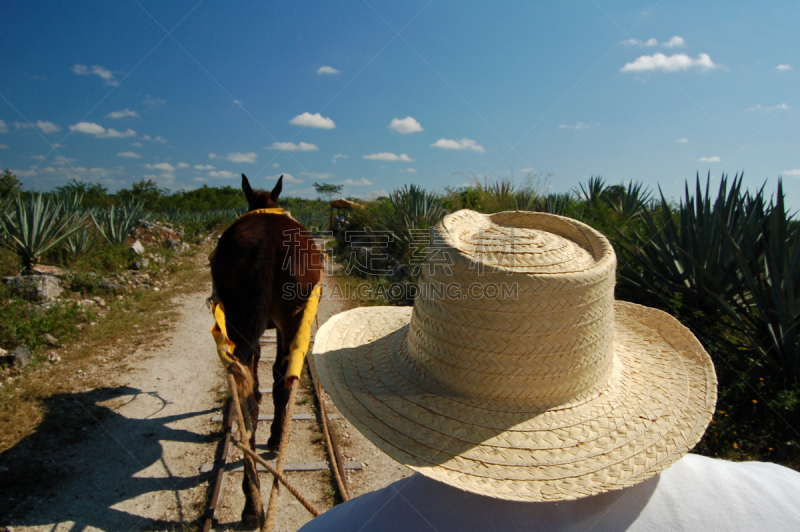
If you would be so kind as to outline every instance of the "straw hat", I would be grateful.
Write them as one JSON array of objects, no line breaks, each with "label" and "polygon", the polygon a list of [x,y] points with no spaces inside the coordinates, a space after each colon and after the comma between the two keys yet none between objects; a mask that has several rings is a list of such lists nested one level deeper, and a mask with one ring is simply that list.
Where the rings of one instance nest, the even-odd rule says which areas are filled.
[{"label": "straw hat", "polygon": [[317,332],[313,357],[318,376],[338,408],[366,437],[395,460],[431,478],[474,493],[507,500],[538,501],[573,499],[634,485],[669,467],[698,442],[712,416],[716,400],[716,377],[711,359],[693,334],[670,315],[654,309],[614,300],[616,256],[607,238],[588,226],[572,219],[542,213],[505,212],[489,215],[463,210],[447,216],[434,230],[419,280],[420,292],[413,307],[370,307],[354,309],[334,316]]}]

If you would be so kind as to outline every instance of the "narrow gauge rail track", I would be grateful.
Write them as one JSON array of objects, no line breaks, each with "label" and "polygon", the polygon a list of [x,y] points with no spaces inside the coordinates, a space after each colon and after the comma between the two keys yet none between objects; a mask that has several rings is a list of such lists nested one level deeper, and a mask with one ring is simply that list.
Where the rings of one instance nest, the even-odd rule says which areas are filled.
[{"label": "narrow gauge rail track", "polygon": [[[346,471],[363,469],[360,461],[344,461],[336,436],[332,429],[331,420],[341,419],[341,413],[327,414],[322,396],[322,389],[307,359],[306,368],[298,392],[295,411],[293,415],[287,460],[284,464],[283,470],[305,497],[309,499],[322,511],[332,506],[333,495],[338,494],[338,500],[345,501],[350,497]],[[204,532],[208,532],[217,525],[224,507],[226,494],[235,493],[240,490],[243,472],[243,464],[238,452],[234,452],[233,435],[235,420],[233,405],[230,399],[223,409],[224,415],[219,414],[212,417],[212,421],[223,423],[223,434],[216,460],[202,467],[201,472],[212,474],[211,483],[213,487],[204,519]],[[275,357],[276,339],[275,330],[268,330],[260,340],[262,348],[262,356],[259,366],[262,384],[262,395],[260,421],[256,435],[256,452],[274,466],[275,453],[267,452],[265,445],[273,415],[267,412],[272,410],[271,389],[264,385],[271,384],[271,367]],[[259,464],[258,470],[263,473],[261,490],[265,509],[268,504],[272,476]],[[281,490],[280,503],[297,510],[297,506],[285,489]],[[279,523],[281,514],[288,509],[279,505],[277,516]],[[307,479],[297,477],[309,474],[317,478]],[[296,460],[297,455],[307,459]]]}]

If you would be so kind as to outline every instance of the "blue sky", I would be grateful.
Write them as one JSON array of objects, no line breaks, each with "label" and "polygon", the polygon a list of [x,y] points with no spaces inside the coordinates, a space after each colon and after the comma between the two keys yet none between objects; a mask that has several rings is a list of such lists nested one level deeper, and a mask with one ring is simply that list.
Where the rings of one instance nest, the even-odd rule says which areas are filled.
[{"label": "blue sky", "polygon": [[278,175],[285,174],[284,194],[314,197],[313,182],[343,184],[346,196],[373,197],[412,182],[434,191],[467,183],[472,179],[549,175],[550,191],[568,191],[595,174],[612,183],[638,181],[677,198],[687,177],[743,173],[751,190],[767,180],[770,192],[781,175],[793,209],[800,209],[800,60],[800,5],[796,2],[614,2],[606,0],[555,2],[354,1],[346,2],[133,1],[57,2],[4,1],[0,64],[0,166],[13,170],[29,190],[48,190],[74,179],[101,183],[113,191],[147,178],[170,190],[239,184],[239,174],[246,173],[256,187],[271,188]]}]

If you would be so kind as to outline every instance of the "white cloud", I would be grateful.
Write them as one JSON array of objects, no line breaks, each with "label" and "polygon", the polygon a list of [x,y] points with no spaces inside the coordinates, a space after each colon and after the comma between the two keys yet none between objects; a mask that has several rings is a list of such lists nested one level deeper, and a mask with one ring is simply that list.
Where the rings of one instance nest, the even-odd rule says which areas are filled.
[{"label": "white cloud", "polygon": [[149,179],[163,183],[168,185],[172,185],[176,176],[172,173],[168,172],[163,172],[157,175],[155,174],[144,174],[143,177]]},{"label": "white cloud", "polygon": [[204,183],[210,181],[206,178],[202,177],[196,177],[192,180],[199,182],[203,182]]},{"label": "white cloud", "polygon": [[227,160],[238,163],[255,163],[257,158],[257,154],[252,152],[242,153],[237,152],[235,153],[228,153]]},{"label": "white cloud", "polygon": [[69,127],[70,131],[89,134],[99,136],[105,133],[105,128],[96,123],[84,122],[80,122],[77,124]]},{"label": "white cloud", "polygon": [[332,129],[336,127],[334,121],[327,117],[323,117],[318,113],[313,115],[309,112],[305,112],[293,118],[290,122],[290,124],[315,128],[328,129]]},{"label": "white cloud", "polygon": [[792,70],[792,66],[788,64],[779,64],[776,68],[777,70],[782,71],[787,71]]},{"label": "white cloud", "polygon": [[396,155],[396,154],[387,152],[378,153],[365,155],[364,154],[363,158],[368,160],[391,161],[396,161],[413,162],[413,160],[405,154]]},{"label": "white cloud", "polygon": [[468,149],[478,153],[485,153],[485,150],[483,146],[478,144],[473,139],[463,138],[459,140],[447,139],[441,138],[430,146],[446,149],[463,150]]},{"label": "white cloud", "polygon": [[158,98],[155,98],[149,94],[147,94],[145,99],[143,102],[147,107],[154,108],[160,107],[166,104],[166,100]]},{"label": "white cloud", "polygon": [[559,125],[559,129],[563,129],[582,130],[590,128],[591,126],[587,124],[580,122],[578,122],[574,125],[569,125],[563,124]]},{"label": "white cloud", "polygon": [[676,140],[677,143],[687,143],[689,142],[687,138],[684,137]]},{"label": "white cloud", "polygon": [[761,106],[760,104],[748,109],[748,111],[769,111],[767,112],[784,111],[791,109],[786,103],[782,103],[777,105],[768,107]]},{"label": "white cloud", "polygon": [[62,128],[54,123],[46,121],[38,120],[36,123],[36,127],[40,129],[44,134],[54,133],[60,131]]},{"label": "white cloud", "polygon": [[0,133],[8,133],[9,131],[8,127],[4,120],[0,120]]},{"label": "white cloud", "polygon": [[189,168],[190,166],[190,165],[184,162],[180,162],[177,166],[179,168]]},{"label": "white cloud", "polygon": [[334,174],[328,173],[307,172],[303,172],[303,175],[306,175],[314,179],[325,179],[329,178],[334,177]]},{"label": "white cloud", "polygon": [[169,163],[158,163],[156,164],[144,164],[145,168],[153,170],[161,170],[165,172],[174,172],[175,168]]},{"label": "white cloud", "polygon": [[215,153],[209,153],[209,158],[211,159],[215,159],[222,158]]},{"label": "white cloud", "polygon": [[[32,128],[36,128],[40,130],[46,134],[58,132],[63,128],[51,122],[39,120],[35,123],[31,123],[15,122],[13,124],[16,130],[28,129]],[[7,131],[2,131],[2,128],[0,128],[0,132],[8,132]],[[1,126],[5,126],[4,122]]]},{"label": "white cloud", "polygon": [[0,144],[0,149],[9,149],[9,146],[5,144]]},{"label": "white cloud", "polygon": [[112,128],[109,128],[104,135],[100,136],[103,138],[122,138],[134,136],[136,135],[135,131],[131,129],[127,129],[126,131],[122,132],[116,130]]},{"label": "white cloud", "polygon": [[90,67],[82,64],[75,64],[72,69],[74,74],[79,75],[95,75],[104,80],[107,85],[116,86],[118,82],[111,71],[98,65],[94,65]]},{"label": "white cloud", "polygon": [[642,41],[638,39],[633,38],[624,41],[620,44],[628,45],[645,46],[649,47],[653,47],[658,45],[658,41],[654,38],[649,39],[646,41]]},{"label": "white cloud", "polygon": [[685,45],[685,41],[682,37],[678,36],[674,36],[667,42],[663,43],[663,46],[668,48],[681,47]]},{"label": "white cloud", "polygon": [[399,132],[399,133],[406,134],[423,131],[423,129],[417,120],[410,116],[403,119],[394,118],[390,123],[389,128]]},{"label": "white cloud", "polygon": [[713,156],[709,157],[702,157],[697,161],[700,162],[717,163],[721,161],[720,157],[716,156]]},{"label": "white cloud", "polygon": [[407,168],[405,171],[409,173],[417,173],[418,171],[417,169],[413,168]]},{"label": "white cloud", "polygon": [[141,142],[132,142],[131,145],[135,147],[141,147],[143,146]]},{"label": "white cloud", "polygon": [[53,164],[56,165],[60,166],[67,165],[71,165],[77,161],[77,159],[71,158],[67,158],[60,155],[53,158]]},{"label": "white cloud", "polygon": [[78,132],[93,135],[98,138],[122,138],[136,136],[135,130],[129,129],[123,132],[118,131],[112,128],[106,130],[104,127],[98,124],[89,122],[81,122],[75,125],[69,126],[69,129],[74,132]]},{"label": "white cloud", "polygon": [[710,58],[708,54],[702,53],[695,59],[690,58],[687,54],[677,54],[669,56],[659,53],[657,53],[651,56],[645,55],[638,58],[634,61],[625,65],[620,72],[636,72],[660,70],[668,72],[671,72],[693,68],[699,68],[703,70],[708,70],[718,67]]},{"label": "white cloud", "polygon": [[304,182],[288,173],[282,173],[284,174],[280,174],[265,176],[266,181],[276,181],[282,175],[285,183],[300,184]]},{"label": "white cloud", "polygon": [[142,140],[153,142],[163,143],[167,143],[167,140],[163,138],[160,136],[153,138],[146,134],[142,137]]},{"label": "white cloud", "polygon": [[340,73],[340,72],[332,67],[328,66],[323,66],[318,69],[317,72],[320,75],[327,74],[331,75]]},{"label": "white cloud", "polygon": [[272,144],[271,149],[274,149],[286,151],[314,151],[319,150],[317,146],[313,144],[302,142],[298,145],[291,142],[276,142]]},{"label": "white cloud", "polygon": [[194,169],[201,170],[213,170],[216,168],[212,165],[196,165],[195,164]]},{"label": "white cloud", "polygon": [[270,167],[277,168],[280,166],[278,163],[274,163],[270,165],[272,166]]},{"label": "white cloud", "polygon": [[143,157],[141,155],[134,152],[128,151],[126,152],[121,152],[117,154],[119,157],[130,158],[139,158]]},{"label": "white cloud", "polygon": [[369,186],[374,184],[365,178],[360,179],[362,180],[353,181],[352,179],[348,179],[344,180],[341,184],[345,185],[360,186]]},{"label": "white cloud", "polygon": [[108,118],[117,119],[128,117],[139,117],[137,112],[127,109],[112,112],[105,116]]},{"label": "white cloud", "polygon": [[337,159],[344,158],[348,158],[348,156],[343,154],[335,154],[333,157],[333,161],[332,159],[333,164],[338,164],[338,163]]},{"label": "white cloud", "polygon": [[797,169],[787,170],[783,172],[783,175],[794,176],[800,177],[800,168]]},{"label": "white cloud", "polygon": [[211,171],[207,174],[211,177],[215,178],[234,179],[240,175],[229,171],[222,170],[220,171]]}]

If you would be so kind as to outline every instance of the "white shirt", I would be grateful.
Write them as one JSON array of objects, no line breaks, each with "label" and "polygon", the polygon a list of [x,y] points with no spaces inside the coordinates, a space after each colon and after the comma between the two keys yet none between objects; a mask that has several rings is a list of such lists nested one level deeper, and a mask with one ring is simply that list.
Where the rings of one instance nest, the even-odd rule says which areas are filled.
[{"label": "white shirt", "polygon": [[469,493],[417,474],[333,508],[300,528],[302,532],[370,531],[393,532],[425,531],[435,532],[458,531],[579,531],[583,532],[624,531],[699,531],[800,532],[800,473],[776,464],[755,462],[734,463],[695,455],[686,455],[672,466],[654,477],[632,487],[572,501],[531,503],[506,501]]}]

